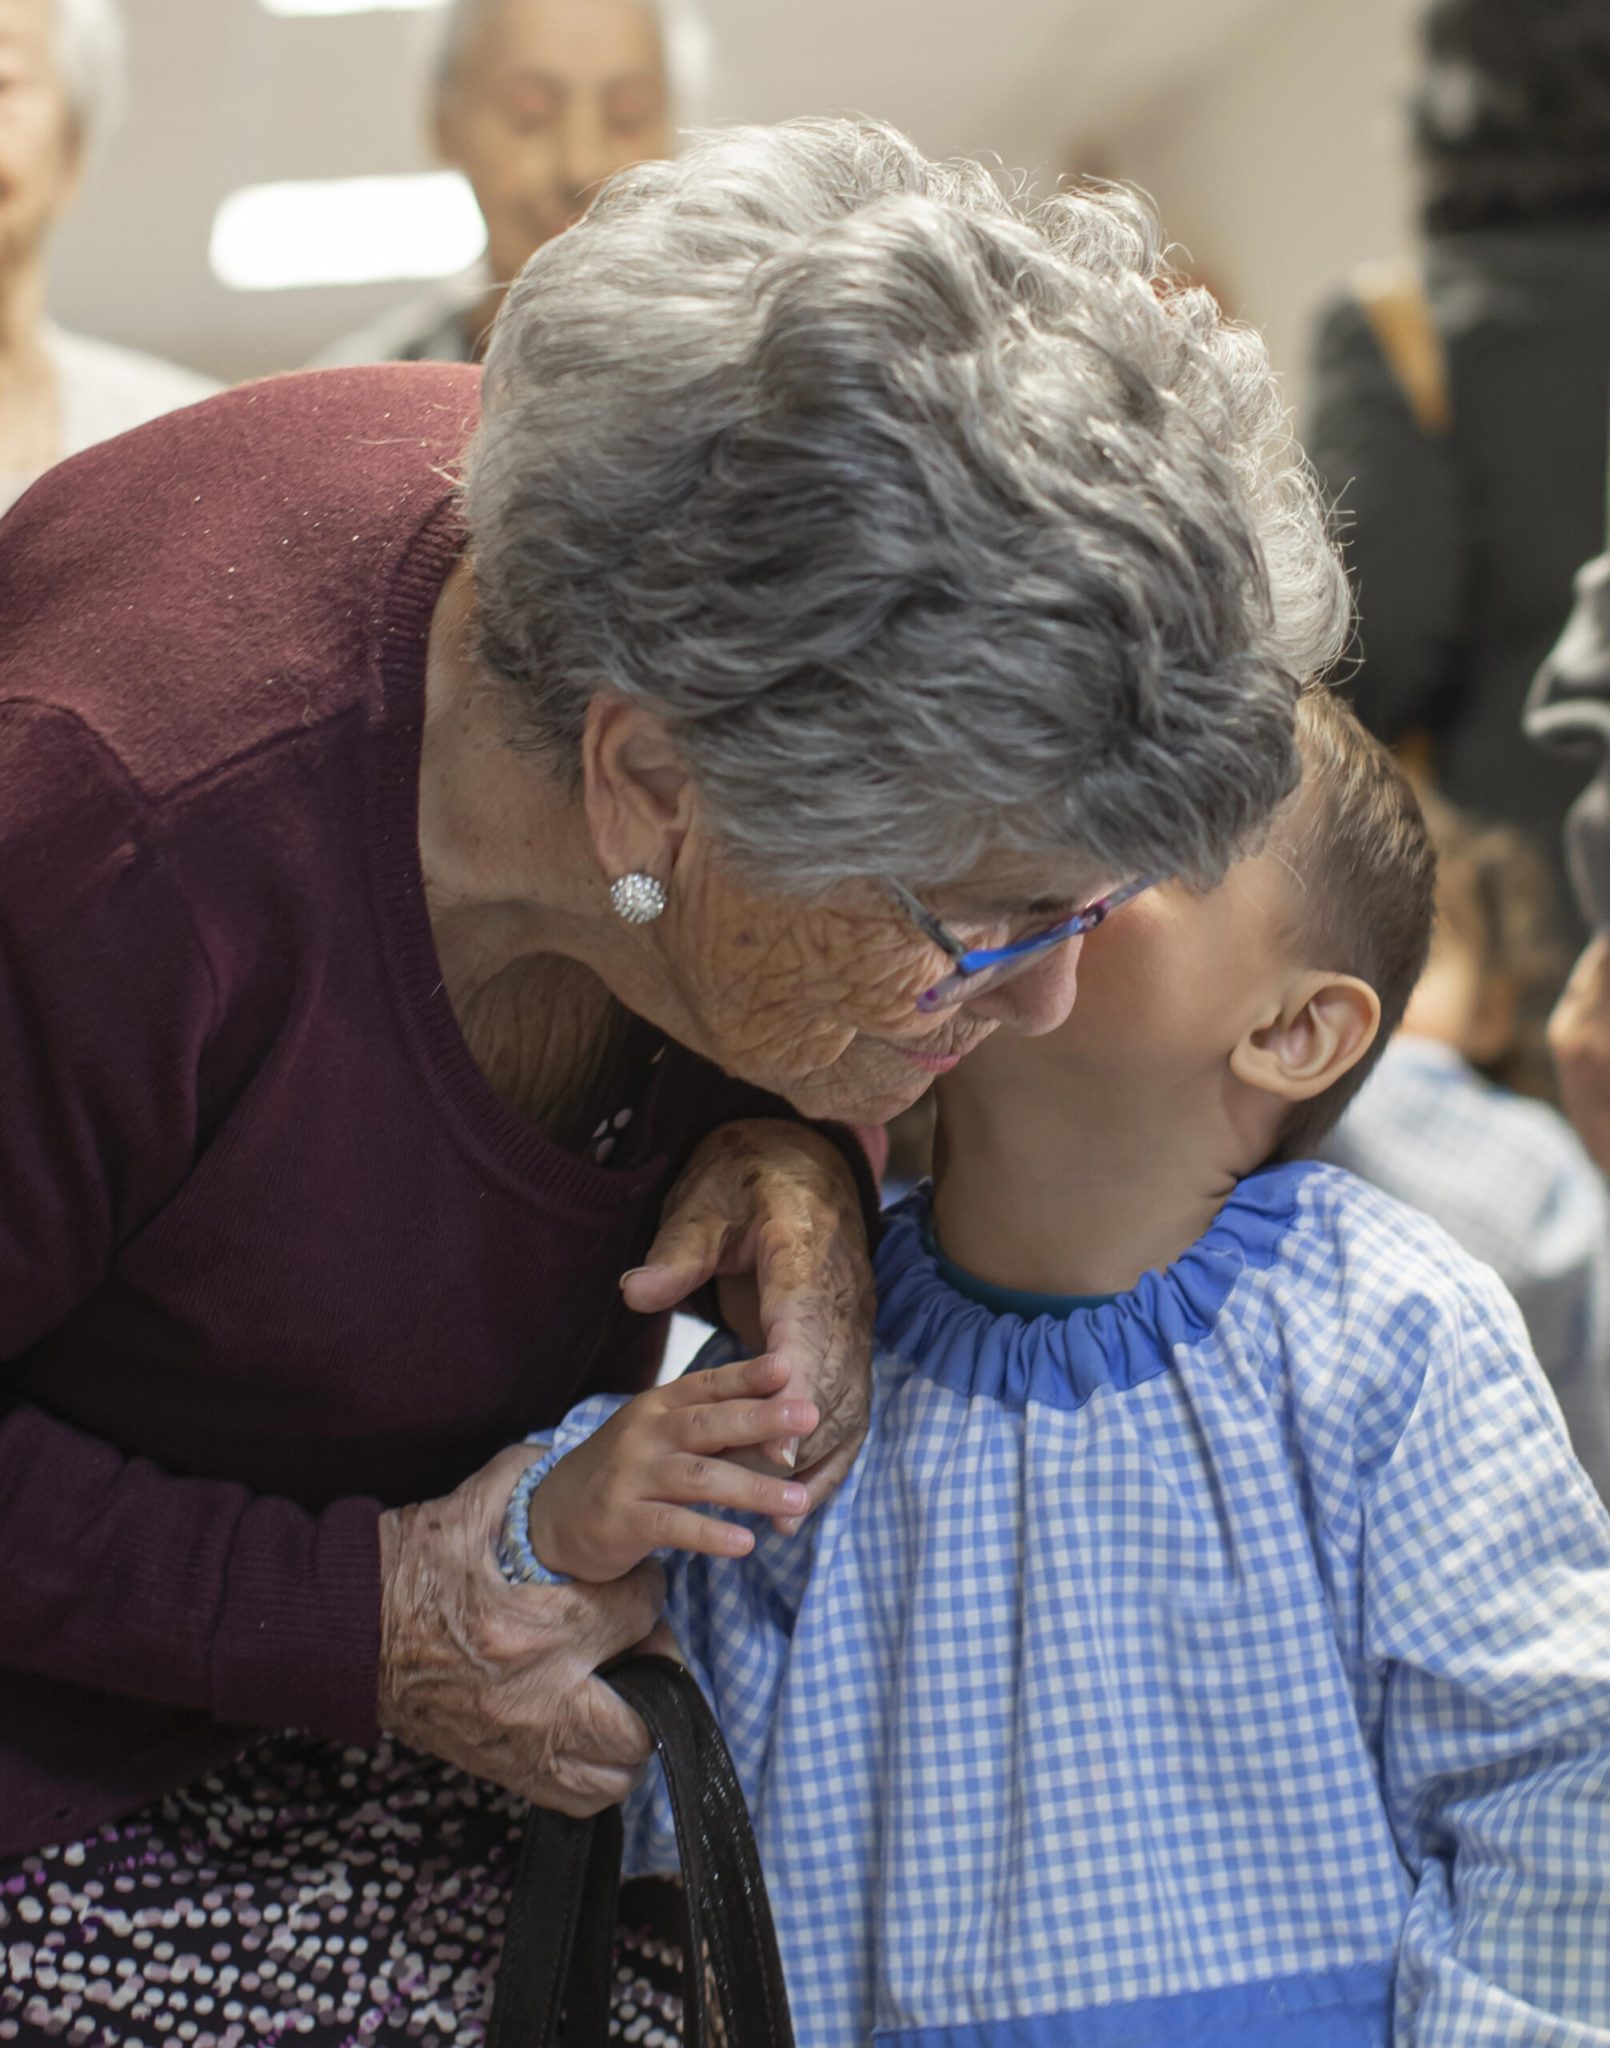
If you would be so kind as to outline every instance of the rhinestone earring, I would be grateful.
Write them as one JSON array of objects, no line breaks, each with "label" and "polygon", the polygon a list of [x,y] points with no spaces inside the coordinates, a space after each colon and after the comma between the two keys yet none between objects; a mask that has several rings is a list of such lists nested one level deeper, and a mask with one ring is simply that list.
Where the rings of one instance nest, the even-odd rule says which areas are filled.
[{"label": "rhinestone earring", "polygon": [[667,897],[664,885],[654,876],[641,872],[633,872],[619,878],[611,886],[610,893],[612,905],[617,915],[626,923],[636,925],[652,922],[660,916],[666,907]]}]

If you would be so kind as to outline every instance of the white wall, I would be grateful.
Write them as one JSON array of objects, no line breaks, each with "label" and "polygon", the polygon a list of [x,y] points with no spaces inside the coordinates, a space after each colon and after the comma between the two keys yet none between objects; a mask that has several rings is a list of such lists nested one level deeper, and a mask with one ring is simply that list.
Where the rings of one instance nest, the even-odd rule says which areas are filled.
[{"label": "white wall", "polygon": [[[719,52],[712,116],[757,119],[857,108],[895,120],[933,153],[995,151],[1011,165],[1056,169],[1088,138],[1108,167],[1155,190],[1167,224],[1251,316],[1268,323],[1279,361],[1296,368],[1306,308],[1355,259],[1391,248],[1400,211],[1390,85],[1397,21],[1411,0],[989,0],[704,0]],[[251,0],[125,0],[133,59],[132,116],[57,237],[52,306],[61,320],[234,378],[290,365],[412,292],[388,285],[267,294],[231,294],[209,276],[205,249],[214,207],[228,190],[254,180],[410,170],[427,162],[419,89],[431,17],[387,12],[324,20],[275,20]]]},{"label": "white wall", "polygon": [[1305,349],[1313,311],[1359,261],[1403,255],[1410,248],[1411,202],[1402,111],[1414,0],[1298,0],[1298,4],[1260,19],[1219,50],[1188,86],[1158,98],[1115,130],[1096,132],[1112,173],[1143,185],[1156,197],[1167,232],[1184,245],[1230,307],[1262,329],[1300,417]]}]

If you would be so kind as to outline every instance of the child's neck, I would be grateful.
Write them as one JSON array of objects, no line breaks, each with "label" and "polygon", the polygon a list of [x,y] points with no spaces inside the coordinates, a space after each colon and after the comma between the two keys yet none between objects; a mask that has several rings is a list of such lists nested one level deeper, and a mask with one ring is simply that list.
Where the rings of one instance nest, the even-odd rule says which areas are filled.
[{"label": "child's neck", "polygon": [[1146,1272],[1169,1265],[1203,1234],[1244,1174],[1267,1152],[1260,1133],[1242,1132],[1230,1101],[1195,1105],[1194,1115],[1172,1094],[1091,1087],[1082,1102],[1069,1102],[1065,1090],[1047,1090],[1029,1062],[1016,1074],[993,1071],[988,1090],[961,1083],[940,1091],[933,1216],[936,1236],[947,1257],[983,1281],[1027,1292],[1075,1295],[1124,1292]]}]

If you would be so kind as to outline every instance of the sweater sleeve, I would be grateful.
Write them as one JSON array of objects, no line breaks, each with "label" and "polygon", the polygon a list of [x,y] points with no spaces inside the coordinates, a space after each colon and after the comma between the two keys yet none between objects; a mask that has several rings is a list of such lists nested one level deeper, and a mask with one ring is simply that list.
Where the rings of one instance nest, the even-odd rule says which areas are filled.
[{"label": "sweater sleeve", "polygon": [[197,1081],[216,1005],[209,964],[143,801],[104,746],[68,712],[19,701],[0,708],[0,1259],[0,1662],[15,1670],[202,1710],[223,1721],[304,1726],[354,1741],[373,1736],[379,1647],[378,1502],[352,1498],[316,1513],[225,1481],[176,1475],[72,1425],[69,1387],[48,1414],[21,1387],[48,1379],[49,1335],[85,1303],[124,1245],[180,1188],[200,1146]]},{"label": "sweater sleeve", "polygon": [[1518,1317],[1496,1284],[1479,1276],[1426,1339],[1424,1379],[1401,1432],[1363,1506],[1363,1652],[1385,1685],[1380,1758],[1387,1809],[1414,1885],[1399,1952],[1394,2039],[1406,2048],[1443,2048],[1474,2040],[1610,2048],[1610,1520],[1571,1454],[1557,1411],[1528,1352]]},{"label": "sweater sleeve", "polygon": [[1349,297],[1334,303],[1320,318],[1313,353],[1307,447],[1338,513],[1338,527],[1358,607],[1360,670],[1347,681],[1362,720],[1388,743],[1415,729],[1437,730],[1457,710],[1468,573],[1452,438],[1423,435],[1361,307]]}]

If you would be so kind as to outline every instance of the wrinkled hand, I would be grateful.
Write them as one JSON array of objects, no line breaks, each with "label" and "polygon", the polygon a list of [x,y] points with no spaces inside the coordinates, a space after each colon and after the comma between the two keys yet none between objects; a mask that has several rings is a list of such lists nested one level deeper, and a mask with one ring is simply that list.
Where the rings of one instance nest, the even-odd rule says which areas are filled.
[{"label": "wrinkled hand", "polygon": [[[646,1314],[669,1310],[716,1278],[724,1321],[754,1350],[781,1358],[788,1370],[782,1393],[814,1403],[822,1419],[800,1450],[797,1475],[813,1508],[830,1495],[849,1470],[865,1432],[868,1417],[874,1293],[864,1221],[854,1175],[833,1142],[804,1125],[757,1118],[724,1126],[704,1139],[668,1198],[661,1227],[643,1266],[623,1278],[627,1306]],[[783,1517],[777,1526],[791,1534],[799,1518]]]},{"label": "wrinkled hand", "polygon": [[1548,1034],[1560,1085],[1562,1105],[1583,1143],[1602,1172],[1610,1172],[1610,936],[1601,934],[1592,940],[1580,956],[1551,1017]]},{"label": "wrinkled hand", "polygon": [[661,1547],[719,1556],[745,1556],[753,1547],[753,1534],[740,1525],[694,1511],[703,1504],[780,1517],[799,1517],[809,1504],[801,1484],[745,1468],[722,1454],[797,1439],[817,1424],[815,1407],[777,1394],[786,1376],[781,1360],[765,1357],[688,1375],[635,1397],[559,1461],[535,1491],[528,1530],[536,1558],[550,1570],[593,1582],[621,1577]]},{"label": "wrinkled hand", "polygon": [[664,1594],[662,1574],[651,1564],[609,1586],[511,1586],[498,1570],[496,1547],[510,1493],[533,1452],[521,1445],[504,1452],[446,1498],[387,1512],[381,1516],[382,1628],[379,1716],[381,1727],[404,1741],[544,1806],[584,1817],[623,1800],[652,1749],[643,1724],[595,1670],[650,1635]]}]

